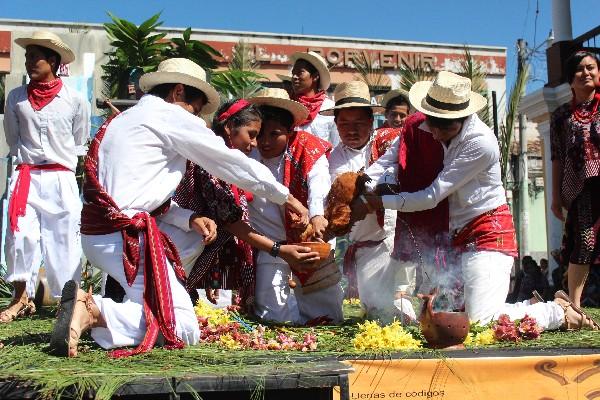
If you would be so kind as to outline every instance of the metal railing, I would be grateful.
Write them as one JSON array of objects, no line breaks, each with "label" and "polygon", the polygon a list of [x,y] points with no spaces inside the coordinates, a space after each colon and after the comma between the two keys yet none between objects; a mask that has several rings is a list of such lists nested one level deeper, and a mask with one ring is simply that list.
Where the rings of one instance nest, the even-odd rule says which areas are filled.
[{"label": "metal railing", "polygon": [[573,46],[575,49],[579,48],[587,50],[595,53],[600,55],[600,25],[574,39],[573,40]]}]

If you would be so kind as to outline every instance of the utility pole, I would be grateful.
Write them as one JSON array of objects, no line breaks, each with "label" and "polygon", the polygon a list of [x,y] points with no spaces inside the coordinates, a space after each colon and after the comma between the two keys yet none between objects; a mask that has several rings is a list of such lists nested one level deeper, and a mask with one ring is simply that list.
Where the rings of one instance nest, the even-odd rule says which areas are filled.
[{"label": "utility pole", "polygon": [[[519,157],[519,216],[518,220],[519,232],[519,254],[520,258],[529,255],[528,237],[529,225],[529,215],[528,162],[526,130],[526,120],[525,115],[519,112],[519,142],[520,146]],[[527,60],[526,47],[527,45],[524,39],[518,39],[517,43],[518,53],[518,65],[519,71],[526,67]]]}]

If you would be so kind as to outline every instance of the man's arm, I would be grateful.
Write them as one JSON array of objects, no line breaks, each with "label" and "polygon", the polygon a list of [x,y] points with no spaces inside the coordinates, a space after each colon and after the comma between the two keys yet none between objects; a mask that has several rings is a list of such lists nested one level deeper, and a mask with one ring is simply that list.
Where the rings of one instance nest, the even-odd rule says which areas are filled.
[{"label": "man's arm", "polygon": [[4,128],[6,140],[9,147],[9,156],[18,156],[18,146],[19,134],[20,130],[19,121],[16,113],[14,101],[14,92],[12,92],[8,95],[5,107],[4,122]]},{"label": "man's arm", "polygon": [[164,127],[167,132],[156,132],[162,136],[167,146],[171,146],[174,150],[186,158],[199,165],[214,176],[259,196],[264,197],[277,204],[285,204],[288,200],[289,190],[275,179],[267,167],[243,154],[241,151],[228,148],[222,138],[218,137],[201,122],[199,118],[181,109],[181,112],[173,112],[169,121],[165,121]]},{"label": "man's arm", "polygon": [[74,98],[76,98],[77,104],[74,117],[72,126],[72,130],[74,141],[76,146],[82,146],[86,144],[89,138],[91,126],[89,105],[82,96],[78,95]]},{"label": "man's arm", "polygon": [[377,161],[367,168],[365,172],[372,180],[366,184],[367,189],[373,191],[381,179],[386,173],[386,171],[393,174],[393,176],[397,176],[398,164],[398,153],[400,138],[398,137],[393,142],[388,150]]},{"label": "man's arm", "polygon": [[308,201],[309,217],[313,226],[316,238],[322,238],[328,223],[324,216],[324,207],[325,199],[331,186],[331,181],[329,173],[329,164],[326,155],[322,155],[315,163],[308,175]]},{"label": "man's arm", "polygon": [[477,139],[465,144],[464,149],[452,160],[443,169],[430,186],[420,191],[411,193],[403,192],[397,195],[388,195],[382,196],[382,204],[384,208],[397,210],[405,212],[419,211],[435,208],[437,204],[460,188],[492,163],[496,157],[494,149],[490,141],[483,138],[477,138]]}]

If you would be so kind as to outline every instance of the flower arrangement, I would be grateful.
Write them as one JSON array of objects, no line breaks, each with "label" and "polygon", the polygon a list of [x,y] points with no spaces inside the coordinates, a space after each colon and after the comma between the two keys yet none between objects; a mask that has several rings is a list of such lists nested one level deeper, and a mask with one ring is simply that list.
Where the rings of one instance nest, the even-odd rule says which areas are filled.
[{"label": "flower arrangement", "polygon": [[205,343],[215,343],[227,349],[284,350],[307,351],[313,351],[317,349],[318,341],[316,333],[312,330],[302,333],[295,333],[283,328],[276,329],[269,329],[261,325],[254,327],[242,319],[238,314],[235,306],[227,309],[214,309],[200,299],[194,308],[200,328],[200,342]]},{"label": "flower arrangement", "polygon": [[373,350],[410,350],[417,349],[422,347],[422,343],[413,337],[409,332],[405,331],[399,322],[395,321],[390,324],[385,326],[380,326],[376,321],[366,321],[359,325],[359,330],[352,341],[355,349],[360,351]]},{"label": "flower arrangement", "polygon": [[517,342],[521,340],[531,340],[539,338],[542,330],[538,325],[535,319],[526,315],[520,320],[511,321],[507,314],[502,314],[498,319],[498,321],[492,326],[497,340],[500,341],[508,341]]}]

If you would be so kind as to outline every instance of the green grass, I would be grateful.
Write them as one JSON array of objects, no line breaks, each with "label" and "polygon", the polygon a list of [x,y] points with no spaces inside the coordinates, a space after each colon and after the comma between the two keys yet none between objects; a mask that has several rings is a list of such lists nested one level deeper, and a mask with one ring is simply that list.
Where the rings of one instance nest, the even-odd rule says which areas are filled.
[{"label": "green grass", "polygon": [[[174,378],[200,374],[223,375],[229,374],[258,376],[275,372],[294,372],[301,365],[333,357],[349,359],[360,356],[374,356],[374,354],[357,353],[352,347],[351,341],[357,330],[357,324],[360,320],[360,310],[358,306],[345,306],[346,320],[342,326],[329,326],[316,328],[319,338],[319,351],[309,353],[272,351],[236,350],[224,350],[215,345],[198,345],[175,351],[157,349],[148,354],[117,360],[108,358],[105,351],[95,345],[89,336],[85,334],[80,344],[79,356],[74,359],[57,358],[49,355],[47,350],[55,309],[44,308],[33,317],[19,320],[9,324],[0,324],[0,340],[5,346],[0,351],[0,380],[15,379],[31,382],[39,387],[48,398],[57,398],[64,389],[75,385],[79,390],[77,397],[89,389],[97,393],[97,398],[107,399],[118,387],[127,382],[149,376]],[[600,348],[600,333],[588,332],[548,332],[543,334],[539,340],[524,342],[517,344],[503,344],[492,347],[510,348],[515,347],[542,348]],[[425,349],[413,354],[418,357],[427,354],[439,354],[431,350]],[[600,309],[590,309],[589,313],[600,320]],[[7,301],[0,301],[2,308]],[[378,353],[388,357],[390,353]],[[296,330],[308,328],[290,328]]]}]

